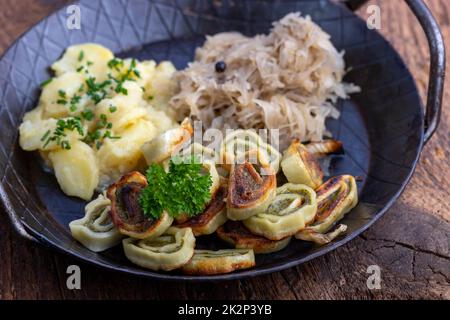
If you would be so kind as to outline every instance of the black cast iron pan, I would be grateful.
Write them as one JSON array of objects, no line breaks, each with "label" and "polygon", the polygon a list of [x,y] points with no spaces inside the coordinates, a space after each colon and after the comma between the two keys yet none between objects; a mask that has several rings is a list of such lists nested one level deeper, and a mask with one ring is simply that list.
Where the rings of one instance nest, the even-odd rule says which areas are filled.
[{"label": "black cast iron pan", "polygon": [[[368,29],[365,22],[351,12],[366,1],[345,1],[345,4],[322,0],[284,1],[254,0],[250,1],[162,0],[109,1],[89,0],[78,3],[81,9],[81,30],[68,30],[66,26],[67,13],[64,8],[41,21],[16,41],[0,60],[0,196],[13,226],[20,235],[88,262],[110,269],[161,280],[187,280],[191,281],[237,279],[278,271],[303,263],[331,251],[353,239],[380,218],[399,196],[412,175],[424,143],[431,137],[439,122],[445,67],[445,51],[441,35],[435,20],[421,0],[408,0],[397,5],[409,5],[423,28],[429,41],[431,61],[427,103],[423,108],[414,80],[401,58],[388,42],[375,30]],[[346,63],[351,69],[345,79],[362,87],[362,92],[338,103],[341,116],[339,120],[329,121],[328,126],[336,138],[343,141],[346,153],[334,158],[331,165],[331,175],[349,173],[363,178],[358,183],[360,202],[342,221],[348,225],[347,235],[325,246],[315,246],[294,240],[285,250],[272,254],[258,256],[256,268],[224,275],[191,277],[176,273],[159,273],[139,268],[127,261],[119,247],[99,254],[91,252],[72,239],[67,225],[70,221],[83,215],[84,202],[66,196],[61,192],[53,175],[43,171],[35,155],[23,152],[17,144],[18,128],[24,113],[35,106],[39,93],[39,84],[50,76],[48,68],[52,62],[59,58],[68,45],[85,42],[95,42],[105,45],[121,56],[133,56],[141,59],[170,60],[179,68],[183,68],[193,57],[195,48],[203,43],[205,34],[236,30],[248,35],[267,33],[272,22],[293,11],[308,14],[329,33],[335,46],[346,51]],[[200,241],[201,246],[216,248],[223,245],[213,236]]]}]

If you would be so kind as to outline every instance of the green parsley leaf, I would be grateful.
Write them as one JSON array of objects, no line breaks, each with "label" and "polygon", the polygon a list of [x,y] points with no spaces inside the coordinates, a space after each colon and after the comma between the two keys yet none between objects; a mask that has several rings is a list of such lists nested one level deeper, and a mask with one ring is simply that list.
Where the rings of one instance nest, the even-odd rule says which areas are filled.
[{"label": "green parsley leaf", "polygon": [[186,214],[191,217],[201,213],[211,197],[209,190],[212,183],[211,175],[202,173],[202,166],[195,157],[186,159],[171,159],[168,174],[159,164],[152,164],[147,171],[148,186],[144,188],[139,198],[139,203],[145,215],[156,218],[165,210],[173,217],[179,216],[181,214]]}]

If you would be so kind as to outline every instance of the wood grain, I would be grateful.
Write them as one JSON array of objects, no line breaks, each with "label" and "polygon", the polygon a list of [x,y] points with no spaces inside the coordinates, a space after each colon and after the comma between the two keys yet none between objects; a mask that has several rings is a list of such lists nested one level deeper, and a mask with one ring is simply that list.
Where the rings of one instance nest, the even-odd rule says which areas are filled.
[{"label": "wood grain", "polygon": [[[205,299],[368,299],[419,298],[450,299],[450,205],[449,158],[450,92],[446,91],[444,98],[443,112],[440,127],[429,143],[425,147],[418,167],[406,190],[389,212],[364,234],[348,244],[327,255],[304,265],[281,272],[248,280],[211,284],[162,283],[111,272],[81,263],[74,259],[23,240],[14,233],[5,214],[0,211],[0,299],[105,299],[109,298],[124,299]],[[415,77],[421,93],[425,97],[428,78],[429,57],[427,44],[423,32],[403,1],[370,1],[381,6],[382,22],[381,31],[401,54]],[[0,53],[4,51],[21,33],[50,12],[63,5],[65,1],[35,0],[0,0]],[[434,13],[441,27],[445,39],[450,41],[450,2],[439,0],[426,0],[428,5]],[[70,291],[66,287],[66,267],[72,264],[80,265],[82,272],[82,289]],[[380,265],[382,279],[381,290],[369,290],[366,285],[368,265]],[[364,16],[366,7],[359,10],[359,14]]]}]

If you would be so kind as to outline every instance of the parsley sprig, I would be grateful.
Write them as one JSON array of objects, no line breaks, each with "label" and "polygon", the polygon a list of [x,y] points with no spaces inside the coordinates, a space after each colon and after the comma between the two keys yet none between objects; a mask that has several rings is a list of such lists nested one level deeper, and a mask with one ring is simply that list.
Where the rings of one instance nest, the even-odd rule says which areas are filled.
[{"label": "parsley sprig", "polygon": [[164,210],[170,215],[174,217],[184,213],[192,217],[202,212],[205,206],[210,200],[211,196],[209,190],[212,183],[211,175],[202,173],[202,166],[195,157],[192,157],[181,161],[170,159],[169,172],[165,172],[162,166],[158,164],[152,164],[147,170],[146,175],[148,182],[148,186],[143,189],[139,198],[139,203],[145,215],[154,218],[158,218]]}]

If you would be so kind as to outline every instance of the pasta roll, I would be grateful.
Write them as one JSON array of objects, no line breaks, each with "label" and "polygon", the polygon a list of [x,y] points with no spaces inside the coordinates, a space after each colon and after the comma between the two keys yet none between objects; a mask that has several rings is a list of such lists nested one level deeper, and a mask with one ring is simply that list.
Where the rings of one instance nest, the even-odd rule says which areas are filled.
[{"label": "pasta roll", "polygon": [[164,211],[158,219],[145,216],[139,204],[138,200],[141,192],[147,185],[147,179],[140,173],[135,171],[125,175],[117,182],[111,185],[107,191],[107,196],[111,202],[111,215],[113,221],[120,233],[134,238],[143,239],[145,238],[150,239],[158,237],[168,229],[172,223],[173,219]]},{"label": "pasta roll", "polygon": [[310,154],[314,156],[316,158],[321,158],[326,156],[330,154],[334,154],[342,152],[342,146],[343,146],[341,141],[331,139],[327,139],[319,142],[311,142],[305,145],[305,147],[309,153]]},{"label": "pasta roll", "polygon": [[195,242],[195,238],[190,228],[182,228],[170,227],[163,234],[156,238],[151,239],[147,238],[142,240],[130,238],[123,240],[123,246],[126,257],[132,262],[142,267],[156,271],[161,270],[168,271],[179,268],[188,262],[192,257],[194,253]]},{"label": "pasta roll", "polygon": [[222,161],[224,167],[230,170],[232,165],[242,163],[246,160],[246,156],[248,156],[250,151],[257,151],[262,153],[275,173],[278,173],[281,155],[274,147],[267,143],[253,130],[245,130],[239,129],[234,131],[230,134],[227,134],[221,146],[220,153],[220,158]]},{"label": "pasta roll", "polygon": [[342,219],[345,214],[355,207],[358,202],[358,196],[356,182],[353,176],[349,175],[341,175],[330,179],[316,190],[318,207],[316,215],[313,223],[295,235],[296,238],[308,241],[313,241],[320,244],[327,243],[331,241],[341,233],[346,231],[346,227],[341,225],[334,231],[327,235],[325,235],[338,220]]},{"label": "pasta roll", "polygon": [[284,153],[281,162],[281,166],[284,174],[290,183],[300,184],[304,184],[314,189],[322,185],[323,173],[317,161],[297,139],[295,139]]},{"label": "pasta roll", "polygon": [[235,164],[232,168],[229,181],[229,187],[227,203],[227,215],[230,220],[244,220],[252,216],[265,211],[275,197],[276,191],[276,176],[262,153],[257,151],[257,163],[253,164],[246,161],[242,164]]},{"label": "pasta roll", "polygon": [[270,240],[264,237],[253,234],[239,221],[229,221],[218,228],[217,233],[218,237],[238,249],[252,249],[255,254],[263,254],[276,252],[282,250],[290,243],[291,237],[287,237],[277,241]]},{"label": "pasta roll", "polygon": [[317,208],[316,194],[313,189],[305,185],[299,185],[288,183],[277,189],[275,198],[265,211],[249,218],[243,221],[244,225],[253,233],[257,235],[263,236],[271,240],[280,240],[284,238],[295,234],[300,230],[304,228],[307,224],[312,222],[315,216]]},{"label": "pasta roll", "polygon": [[162,163],[163,161],[168,159],[181,149],[184,143],[190,139],[193,133],[193,129],[189,119],[186,118],[181,124],[181,126],[177,128],[167,130],[167,131],[147,142],[141,148],[144,155],[146,161],[148,165],[150,165],[155,162],[158,163]]},{"label": "pasta roll", "polygon": [[103,251],[112,247],[119,243],[123,236],[114,225],[110,216],[110,201],[104,194],[100,194],[97,198],[86,205],[85,210],[85,215],[83,218],[70,222],[69,227],[73,237],[86,247],[92,251],[97,252]]},{"label": "pasta roll", "polygon": [[211,234],[215,232],[219,226],[223,225],[227,221],[226,208],[226,199],[228,190],[225,186],[221,186],[215,194],[203,212],[199,215],[192,218],[187,221],[176,226],[179,227],[190,227],[192,230],[195,236]]},{"label": "pasta roll", "polygon": [[182,272],[192,275],[209,275],[229,273],[236,270],[250,268],[255,266],[255,259],[253,250],[243,249],[226,249],[215,251],[207,250],[196,250],[191,260],[181,268]]},{"label": "pasta roll", "polygon": [[186,157],[194,155],[198,160],[199,162],[208,161],[212,161],[216,163],[219,161],[219,155],[212,149],[204,146],[199,143],[195,142],[194,142],[184,149],[180,152],[182,157]]}]

